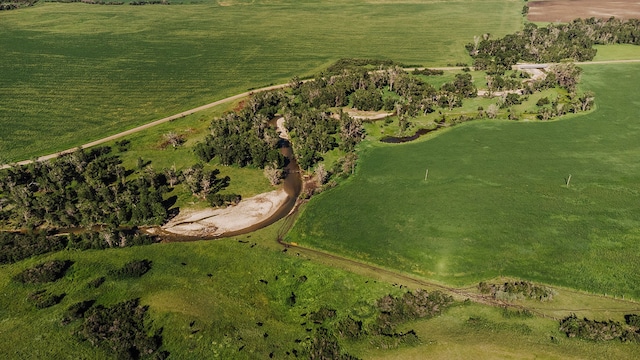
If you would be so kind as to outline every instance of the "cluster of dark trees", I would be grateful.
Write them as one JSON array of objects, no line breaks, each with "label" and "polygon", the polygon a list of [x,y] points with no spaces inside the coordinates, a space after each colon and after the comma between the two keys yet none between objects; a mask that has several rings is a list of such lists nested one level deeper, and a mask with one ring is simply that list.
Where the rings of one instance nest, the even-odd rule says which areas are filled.
[{"label": "cluster of dark trees", "polygon": [[0,11],[17,9],[23,7],[33,6],[39,0],[0,0]]},{"label": "cluster of dark trees", "polygon": [[138,173],[137,178],[127,177],[135,171],[125,169],[117,156],[111,154],[111,147],[99,147],[88,151],[79,150],[51,161],[41,162],[34,162],[28,165],[11,167],[0,171],[0,192],[3,196],[0,205],[0,217],[10,220],[17,226],[32,228],[42,225],[54,227],[73,227],[106,224],[116,227],[122,224],[162,224],[168,215],[162,196],[168,191],[165,174],[158,174],[150,167]]},{"label": "cluster of dark trees", "polygon": [[4,232],[0,232],[0,264],[7,264],[16,262],[30,257],[36,255],[59,251],[65,249],[76,249],[80,250],[95,249],[103,249],[117,247],[126,247],[140,245],[147,245],[157,242],[157,238],[140,233],[134,230],[104,230],[97,232],[83,232],[80,234],[56,235],[50,234],[45,231],[37,231],[25,233]]},{"label": "cluster of dark trees", "polygon": [[606,20],[591,18],[589,19],[577,19],[567,24],[550,24],[545,27],[540,27],[532,23],[527,23],[523,30],[499,39],[490,39],[490,35],[486,34],[481,37],[475,37],[474,42],[466,45],[467,50],[474,59],[474,67],[479,70],[485,70],[496,72],[503,72],[519,61],[542,63],[549,62],[559,62],[566,59],[571,59],[575,61],[585,61],[592,60],[596,53],[596,49],[592,48],[594,44],[640,44],[640,20],[633,19],[625,21],[613,18]]},{"label": "cluster of dark trees", "polygon": [[551,289],[531,283],[527,281],[512,281],[501,284],[489,284],[485,282],[481,282],[477,285],[481,293],[490,295],[495,299],[501,297],[501,294],[506,294],[529,299],[535,299],[541,301],[551,301],[555,292]]},{"label": "cluster of dark trees", "polygon": [[15,281],[25,284],[38,284],[57,281],[64,276],[73,263],[71,260],[51,260],[37,265],[31,268],[29,268],[14,276]]},{"label": "cluster of dark trees", "polygon": [[338,320],[337,311],[322,306],[319,310],[309,314],[307,318],[315,324],[324,325],[316,329],[308,350],[311,359],[355,359],[351,355],[342,353],[339,345],[338,338],[353,340],[357,339],[368,334],[373,335],[371,343],[382,348],[394,348],[402,344],[411,344],[419,342],[417,335],[414,331],[400,332],[396,331],[397,326],[408,321],[436,316],[446,310],[453,302],[453,298],[438,291],[430,292],[420,289],[413,292],[407,292],[399,297],[388,295],[383,297],[377,301],[376,308],[379,314],[375,322],[368,327],[363,325],[362,321],[354,319],[350,316]]},{"label": "cluster of dark trees", "polygon": [[600,321],[590,320],[586,318],[580,319],[574,313],[560,321],[560,331],[564,332],[570,338],[574,337],[589,340],[599,341],[618,340],[625,342],[640,342],[640,325],[639,316],[634,314],[625,315],[625,319],[626,325],[611,320],[605,321]]},{"label": "cluster of dark trees", "polygon": [[272,92],[262,92],[252,95],[239,112],[228,112],[221,118],[212,120],[210,127],[210,133],[203,142],[197,144],[194,151],[197,157],[204,162],[208,162],[217,156],[221,165],[253,166],[260,168],[274,164],[278,167],[284,166],[285,160],[279,149],[279,138],[274,127],[269,126],[269,122],[277,112],[285,98],[284,93],[279,91]]},{"label": "cluster of dark trees", "polygon": [[[361,120],[354,119],[339,109],[348,106],[361,110],[376,111],[383,109],[394,112],[400,117],[401,130],[406,130],[410,125],[408,118],[435,111],[435,107],[450,108],[461,106],[463,98],[476,96],[477,92],[470,74],[458,74],[454,80],[437,89],[424,81],[419,76],[408,73],[397,64],[387,60],[351,59],[342,59],[310,81],[300,81],[297,77],[291,80],[290,92],[278,91],[256,93],[236,111],[228,113],[211,123],[211,132],[202,143],[196,145],[195,152],[199,159],[205,162],[217,157],[222,165],[252,166],[262,168],[268,167],[278,169],[285,165],[285,160],[278,149],[282,144],[270,122],[279,113],[285,120],[285,125],[289,132],[295,156],[301,168],[310,169],[323,158],[323,154],[337,147],[347,153],[353,153],[355,146],[365,137]],[[425,70],[417,73],[432,75],[438,73]]]},{"label": "cluster of dark trees", "polygon": [[388,295],[378,300],[377,304],[380,314],[377,320],[376,332],[382,334],[394,334],[396,325],[412,320],[434,317],[440,314],[450,306],[453,302],[453,298],[439,291],[428,292],[419,288],[414,292],[407,292],[401,297],[396,297]]},{"label": "cluster of dark trees", "polygon": [[68,313],[75,318],[85,318],[76,334],[81,339],[114,355],[119,359],[165,359],[169,356],[169,352],[160,350],[162,343],[161,328],[152,335],[148,335],[150,329],[146,323],[148,306],[139,305],[139,299],[132,299],[107,307],[102,305],[94,306],[91,301],[72,306],[74,309],[69,309]]}]

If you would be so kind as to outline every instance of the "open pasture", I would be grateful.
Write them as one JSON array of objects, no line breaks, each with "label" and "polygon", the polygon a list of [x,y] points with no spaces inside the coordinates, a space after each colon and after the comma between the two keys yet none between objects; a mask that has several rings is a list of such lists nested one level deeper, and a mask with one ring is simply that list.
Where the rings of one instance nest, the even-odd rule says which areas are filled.
[{"label": "open pasture", "polygon": [[[584,68],[583,89],[595,91],[598,109],[590,114],[549,122],[476,121],[459,126],[429,139],[403,145],[362,144],[361,164],[353,178],[343,185],[311,200],[290,234],[288,240],[452,284],[468,284],[501,275],[572,287],[602,294],[640,298],[638,267],[640,263],[639,201],[640,197],[638,157],[640,153],[637,93],[640,89],[634,77],[640,66],[628,65],[595,65]],[[430,174],[425,182],[426,168]]]},{"label": "open pasture", "polygon": [[434,65],[469,61],[463,46],[476,35],[488,32],[500,36],[518,29],[521,25],[520,2],[515,0],[449,1],[375,2],[355,1],[251,1],[207,2],[191,5],[148,6],[111,6],[45,3],[30,8],[0,13],[0,100],[0,156],[2,161],[17,161],[69,148],[231,95],[274,83],[285,83],[292,77],[310,75],[341,57],[387,58],[411,64]]}]

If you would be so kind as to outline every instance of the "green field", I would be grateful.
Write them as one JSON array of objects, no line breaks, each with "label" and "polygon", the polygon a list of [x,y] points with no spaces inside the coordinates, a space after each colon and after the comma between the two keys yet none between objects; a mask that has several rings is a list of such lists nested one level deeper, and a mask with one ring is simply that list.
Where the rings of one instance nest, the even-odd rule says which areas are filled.
[{"label": "green field", "polygon": [[[403,145],[386,145],[370,142],[362,144],[362,160],[355,176],[344,185],[312,199],[289,236],[288,240],[452,284],[463,285],[502,275],[567,286],[594,292],[639,299],[640,229],[639,185],[640,169],[637,159],[640,154],[637,94],[640,88],[634,76],[640,65],[585,66],[582,89],[595,90],[598,110],[588,114],[546,123],[539,122],[479,121],[465,124],[425,140]],[[430,170],[428,181],[424,180],[426,168]],[[572,174],[569,188],[564,182]]]},{"label": "green field", "polygon": [[[142,305],[148,305],[152,329],[163,328],[163,348],[171,353],[170,359],[263,359],[273,351],[275,358],[288,358],[285,352],[306,347],[307,328],[314,328],[303,315],[325,306],[336,310],[339,317],[352,316],[370,323],[375,315],[370,308],[384,294],[399,294],[404,291],[389,284],[395,279],[382,277],[376,272],[361,275],[336,268],[336,263],[328,266],[304,254],[297,256],[295,248],[284,254],[274,240],[278,227],[274,226],[240,238],[245,244],[232,239],[189,243],[158,244],[149,246],[98,251],[72,252],[65,251],[3,266],[0,275],[0,330],[2,337],[0,352],[4,358],[107,359],[113,357],[75,338],[73,334],[80,320],[65,326],[61,324],[66,308],[79,301],[94,299],[105,307],[124,300],[140,297]],[[435,319],[406,323],[398,331],[415,330],[420,340],[418,344],[391,349],[376,348],[369,343],[377,339],[368,336],[358,341],[341,341],[341,346],[348,352],[360,358],[406,359],[467,357],[492,358],[500,357],[521,358],[533,355],[548,358],[638,358],[640,346],[618,342],[598,343],[568,339],[558,331],[558,321],[540,318],[504,317],[503,310],[481,305],[460,303]],[[22,285],[10,279],[24,269],[49,259],[74,260],[74,264],[65,277],[55,283],[42,285]],[[106,273],[133,259],[150,259],[154,264],[150,272],[136,280],[115,280]],[[28,294],[42,288],[67,295],[60,304],[38,311],[27,300]],[[560,290],[557,307],[608,308],[619,305],[605,298],[581,302],[581,295],[567,295],[568,303],[561,300],[564,290]],[[106,274],[107,280],[99,289],[87,288],[89,281]],[[624,306],[625,311],[613,315],[618,322],[633,307],[632,303]],[[288,305],[286,300],[294,291],[297,299],[295,306]],[[527,306],[543,306],[536,302],[528,302]],[[304,274],[306,281],[299,281]]]},{"label": "green field", "polygon": [[45,3],[17,11],[4,11],[0,13],[0,117],[0,160],[5,162],[21,160],[73,147],[157,119],[250,89],[288,81],[291,77],[311,75],[341,57],[370,57],[391,59],[409,64],[441,65],[470,61],[463,46],[476,35],[490,32],[498,37],[521,27],[520,0],[469,1],[443,1],[427,0],[407,2],[352,0],[348,1],[227,1],[223,7],[214,2],[186,5],[154,6],[111,6]]}]

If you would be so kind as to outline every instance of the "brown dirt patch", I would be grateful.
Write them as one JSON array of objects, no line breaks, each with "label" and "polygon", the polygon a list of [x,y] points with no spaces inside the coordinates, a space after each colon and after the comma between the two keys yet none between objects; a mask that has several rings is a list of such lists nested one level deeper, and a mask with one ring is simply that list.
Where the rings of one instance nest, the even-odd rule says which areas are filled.
[{"label": "brown dirt patch", "polygon": [[589,18],[593,17],[607,19],[613,16],[617,18],[629,19],[634,18],[640,19],[640,1],[636,0],[550,0],[546,1],[528,1],[529,9],[528,20],[534,22],[569,22],[576,18]]}]

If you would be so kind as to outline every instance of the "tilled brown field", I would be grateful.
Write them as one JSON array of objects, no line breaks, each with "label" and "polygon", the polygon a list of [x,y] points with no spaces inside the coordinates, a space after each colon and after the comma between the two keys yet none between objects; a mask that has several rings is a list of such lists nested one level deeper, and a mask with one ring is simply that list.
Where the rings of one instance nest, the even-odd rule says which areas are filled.
[{"label": "tilled brown field", "polygon": [[529,11],[528,20],[535,22],[568,22],[576,18],[589,18],[593,17],[607,19],[612,17],[628,19],[633,18],[640,18],[640,0],[620,0],[616,1],[602,0],[550,0],[546,1],[528,1]]}]

